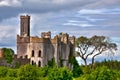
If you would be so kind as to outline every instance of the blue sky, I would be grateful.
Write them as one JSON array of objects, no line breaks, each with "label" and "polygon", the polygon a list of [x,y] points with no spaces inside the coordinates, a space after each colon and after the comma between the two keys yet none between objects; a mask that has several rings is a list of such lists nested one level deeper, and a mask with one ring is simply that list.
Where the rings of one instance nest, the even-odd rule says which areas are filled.
[{"label": "blue sky", "polygon": [[[14,49],[15,51],[16,49],[16,34],[19,34],[19,16],[22,15],[27,14],[31,16],[31,35],[38,36],[40,36],[42,31],[51,31],[53,36],[61,32],[68,33],[77,37],[80,36],[85,36],[90,37],[94,35],[103,35],[111,38],[113,42],[117,43],[118,45],[118,50],[116,55],[114,58],[119,60],[120,58],[119,59],[120,53],[119,55],[120,45],[120,0],[75,0],[0,0],[0,47],[9,47]],[[100,56],[98,58],[98,59],[103,59],[103,57],[101,58],[99,58]],[[107,56],[101,55],[105,57]]]}]

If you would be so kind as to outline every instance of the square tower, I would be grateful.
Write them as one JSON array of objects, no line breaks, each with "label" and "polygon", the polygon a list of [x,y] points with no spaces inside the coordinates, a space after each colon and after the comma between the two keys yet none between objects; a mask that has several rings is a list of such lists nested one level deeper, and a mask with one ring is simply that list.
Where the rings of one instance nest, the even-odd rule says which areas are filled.
[{"label": "square tower", "polygon": [[27,16],[20,16],[20,36],[22,36],[27,37],[25,36],[30,36],[30,16],[26,15]]}]

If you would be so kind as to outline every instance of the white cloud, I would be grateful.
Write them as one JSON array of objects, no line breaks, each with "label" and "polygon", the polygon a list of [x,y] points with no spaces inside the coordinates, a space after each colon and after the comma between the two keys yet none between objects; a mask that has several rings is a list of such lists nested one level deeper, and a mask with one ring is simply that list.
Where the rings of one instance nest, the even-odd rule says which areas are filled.
[{"label": "white cloud", "polygon": [[120,9],[116,8],[112,9],[106,9],[103,8],[99,9],[82,9],[79,11],[77,12],[80,14],[120,14]]},{"label": "white cloud", "polygon": [[104,12],[100,10],[95,9],[97,10],[85,9],[80,10],[78,13],[83,14],[102,14]]},{"label": "white cloud", "polygon": [[87,27],[94,27],[96,25],[91,24],[86,21],[82,21],[72,20],[68,20],[68,22],[67,23],[63,23],[63,25],[68,26],[74,26]]},{"label": "white cloud", "polygon": [[10,6],[14,7],[21,6],[21,4],[20,0],[1,0],[0,2],[0,6]]}]

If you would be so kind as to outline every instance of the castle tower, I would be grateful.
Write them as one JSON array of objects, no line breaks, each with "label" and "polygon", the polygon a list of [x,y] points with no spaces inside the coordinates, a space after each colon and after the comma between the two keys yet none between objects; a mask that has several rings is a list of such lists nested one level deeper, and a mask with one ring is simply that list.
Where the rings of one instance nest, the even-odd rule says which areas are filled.
[{"label": "castle tower", "polygon": [[25,36],[30,36],[30,16],[26,15],[27,16],[20,16],[20,36],[22,36],[27,37]]}]

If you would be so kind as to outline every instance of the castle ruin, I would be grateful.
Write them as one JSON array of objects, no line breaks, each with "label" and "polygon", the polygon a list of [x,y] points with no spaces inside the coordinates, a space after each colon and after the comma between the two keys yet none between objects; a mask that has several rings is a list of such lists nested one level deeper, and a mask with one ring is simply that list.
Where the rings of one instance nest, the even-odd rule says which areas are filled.
[{"label": "castle ruin", "polygon": [[69,63],[69,59],[74,56],[75,50],[74,41],[75,43],[75,38],[74,36],[70,37],[69,36],[66,32],[65,34],[62,33],[58,35],[57,35],[53,38],[51,38],[51,32],[43,32],[41,33],[41,37],[31,36],[30,35],[30,16],[27,15],[23,16],[25,15],[21,16],[20,17],[20,35],[17,35],[17,58],[20,58],[21,57],[30,59],[30,64],[35,64],[40,67],[42,67],[48,64],[48,61],[52,60],[54,57],[57,67],[60,67],[61,61],[62,61],[63,66],[67,66],[70,67],[73,66]]}]

